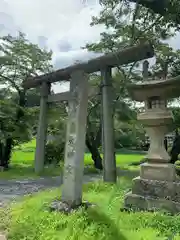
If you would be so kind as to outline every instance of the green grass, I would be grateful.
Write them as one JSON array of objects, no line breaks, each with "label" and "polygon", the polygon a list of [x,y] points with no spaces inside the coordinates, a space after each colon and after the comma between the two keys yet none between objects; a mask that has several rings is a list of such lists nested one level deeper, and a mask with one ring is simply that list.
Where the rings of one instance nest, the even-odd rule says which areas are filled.
[{"label": "green grass", "polygon": [[[9,171],[3,172],[0,173],[0,179],[7,179],[28,178],[34,178],[39,177],[39,175],[35,174],[33,166],[36,142],[35,143],[35,140],[32,141],[22,145],[15,148],[12,155],[11,163],[11,167]],[[130,154],[116,154],[116,158],[117,166],[121,168],[126,169],[128,168],[130,170],[137,169],[137,167],[129,167],[128,165],[129,163],[138,161],[142,159],[144,155],[138,154],[140,155]],[[59,176],[62,170],[62,166],[60,167],[49,166],[49,167],[44,169],[43,173],[40,176]],[[90,154],[86,153],[85,156],[84,162],[85,166],[85,172],[91,173],[95,173],[98,171],[94,168],[92,159]]]},{"label": "green grass", "polygon": [[[91,240],[171,240],[180,240],[179,230],[180,228],[180,216],[163,215],[162,213],[155,213],[141,212],[133,213],[121,212],[120,209],[123,203],[124,195],[131,184],[129,180],[121,178],[117,185],[106,184],[101,182],[88,184],[84,186],[83,197],[90,202],[95,203],[96,206],[87,210],[81,208],[75,212],[69,215],[65,215],[61,213],[53,212],[50,213],[48,209],[50,202],[58,196],[60,197],[60,193],[59,189],[51,191],[45,191],[32,196],[26,197],[19,203],[12,205],[11,209],[1,212],[0,221],[1,230],[4,230],[8,232],[8,240]],[[177,237],[171,238],[173,234]]]}]

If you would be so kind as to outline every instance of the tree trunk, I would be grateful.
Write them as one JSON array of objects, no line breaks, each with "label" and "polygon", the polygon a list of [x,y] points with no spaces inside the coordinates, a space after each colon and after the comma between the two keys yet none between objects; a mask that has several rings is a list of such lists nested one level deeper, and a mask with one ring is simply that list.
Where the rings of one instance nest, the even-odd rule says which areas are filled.
[{"label": "tree trunk", "polygon": [[0,141],[0,167],[3,168],[4,164],[4,157],[3,159],[4,156],[3,152],[4,148],[3,142],[2,144]]},{"label": "tree trunk", "polygon": [[178,156],[180,152],[180,137],[177,131],[176,132],[176,133],[172,148],[170,153],[171,159],[171,161],[169,161],[173,164],[178,160]]},{"label": "tree trunk", "polygon": [[5,170],[8,170],[9,166],[9,164],[10,160],[13,147],[13,139],[10,137],[6,139],[4,150],[3,159],[3,166]]},{"label": "tree trunk", "polygon": [[165,137],[164,141],[164,145],[167,152],[168,150],[168,146],[167,137]]},{"label": "tree trunk", "polygon": [[100,121],[100,124],[99,129],[96,135],[95,141],[96,147],[99,147],[101,145],[102,137],[102,125]]},{"label": "tree trunk", "polygon": [[88,134],[86,134],[86,145],[90,152],[92,156],[92,160],[93,158],[95,168],[102,170],[103,169],[102,160],[102,159],[99,152],[95,141],[90,141],[89,136],[88,138]]}]

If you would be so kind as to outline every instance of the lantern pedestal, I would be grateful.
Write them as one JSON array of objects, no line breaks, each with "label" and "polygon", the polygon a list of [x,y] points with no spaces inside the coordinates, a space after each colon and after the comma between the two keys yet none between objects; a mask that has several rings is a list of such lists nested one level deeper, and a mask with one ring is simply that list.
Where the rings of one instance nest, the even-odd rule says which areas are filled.
[{"label": "lantern pedestal", "polygon": [[164,210],[173,213],[171,214],[180,213],[180,182],[176,174],[174,165],[169,163],[170,161],[170,157],[165,148],[164,141],[165,136],[169,131],[173,120],[171,112],[167,108],[167,99],[173,97],[173,94],[171,90],[175,83],[171,80],[167,80],[163,81],[156,81],[144,82],[141,84],[132,85],[130,88],[130,92],[134,101],[145,101],[145,112],[138,114],[138,120],[143,124],[150,139],[150,146],[146,157],[147,163],[142,164],[140,168],[140,176],[133,179],[132,184],[132,191],[125,195],[124,205],[125,209],[153,211]]},{"label": "lantern pedestal", "polygon": [[169,128],[172,124],[172,120],[173,120],[171,112],[167,109],[153,108],[155,109],[148,109],[143,113],[139,114],[138,117],[139,122],[143,124],[148,136],[149,136],[150,140],[150,145],[147,156],[144,158],[148,160],[148,162],[161,163],[167,163],[170,161],[170,157],[166,150],[164,145],[164,141],[165,135],[169,132]]},{"label": "lantern pedestal", "polygon": [[180,212],[180,183],[176,177],[174,166],[171,164],[154,164],[146,163],[141,166],[140,176],[133,179],[132,191],[126,194],[124,202],[125,202],[125,208],[133,210],[142,210],[153,211],[162,210],[167,211],[173,214]]},{"label": "lantern pedestal", "polygon": [[145,158],[149,161],[141,165],[140,170],[140,176],[133,179],[132,191],[125,196],[125,208],[136,210],[145,210],[149,211],[164,210],[173,213],[180,212],[180,183],[177,181],[175,169],[174,165],[169,163],[170,158],[165,148],[164,143],[164,139],[165,135],[168,131],[168,127],[172,122],[172,118],[171,113],[167,110],[161,110],[157,111],[157,108],[155,111],[147,112],[143,113],[138,116],[139,121],[144,125],[146,131],[150,138],[150,145],[148,153]]},{"label": "lantern pedestal", "polygon": [[138,210],[144,210],[151,211],[164,210],[172,213],[173,214],[180,212],[180,182],[176,175],[175,169],[173,164],[167,163],[145,163],[141,165],[140,176],[133,179],[132,184],[132,191],[126,194],[124,202],[125,209]]}]

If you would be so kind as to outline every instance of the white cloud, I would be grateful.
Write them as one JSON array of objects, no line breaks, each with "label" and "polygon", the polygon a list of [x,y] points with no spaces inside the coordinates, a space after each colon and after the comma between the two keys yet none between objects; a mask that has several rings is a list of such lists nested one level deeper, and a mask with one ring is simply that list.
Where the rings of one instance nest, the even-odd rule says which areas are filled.
[{"label": "white cloud", "polygon": [[[13,27],[20,29],[27,34],[29,39],[34,42],[38,42],[38,37],[42,36],[47,38],[46,44],[55,52],[55,56],[58,57],[58,51],[61,59],[61,52],[60,54],[59,44],[63,42],[67,42],[71,46],[71,50],[78,52],[80,48],[90,41],[95,41],[99,39],[99,34],[102,27],[100,26],[91,28],[89,25],[92,15],[96,15],[99,11],[99,6],[97,0],[68,0],[64,1],[54,0],[18,0],[14,1],[10,0],[0,0],[0,9],[6,14],[6,18],[10,17],[13,21]],[[7,24],[7,18],[4,22]],[[89,4],[85,3],[89,1]]]},{"label": "white cloud", "polygon": [[[46,46],[54,51],[53,60],[55,68],[65,67],[71,64],[76,60],[86,60],[95,55],[93,54],[81,49],[88,42],[93,42],[98,40],[100,36],[100,32],[103,30],[103,26],[90,27],[91,17],[98,14],[100,7],[98,3],[100,0],[33,0],[0,0],[0,34],[5,34],[9,33],[13,34],[19,30],[20,30],[27,34],[28,38],[32,41],[38,43],[43,47]],[[180,36],[170,41],[173,47],[178,48]],[[56,86],[56,90],[57,92],[61,87]]]},{"label": "white cloud", "polygon": [[32,41],[40,44],[41,47],[47,46],[48,48],[53,50],[53,62],[56,68],[64,67],[71,64],[76,60],[88,59],[90,57],[94,56],[93,54],[81,49],[88,42],[93,42],[98,40],[103,26],[90,27],[91,17],[94,15],[98,14],[100,7],[97,0],[45,0],[47,1],[39,0],[0,0],[0,7],[1,11],[0,16],[0,22],[5,24],[0,26],[1,35],[9,32],[14,34],[15,31],[20,30],[27,34],[28,38]]}]

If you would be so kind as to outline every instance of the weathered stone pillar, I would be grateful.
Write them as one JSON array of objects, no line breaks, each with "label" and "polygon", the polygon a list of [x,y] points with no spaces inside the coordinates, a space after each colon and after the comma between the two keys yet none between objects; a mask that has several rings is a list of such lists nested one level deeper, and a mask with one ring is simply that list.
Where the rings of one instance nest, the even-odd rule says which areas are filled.
[{"label": "weathered stone pillar", "polygon": [[101,72],[102,80],[102,93],[103,123],[102,122],[103,128],[103,157],[104,163],[103,167],[104,171],[103,178],[105,182],[116,182],[116,177],[117,179],[116,172],[116,161],[115,157],[114,140],[114,130],[113,109],[113,105],[112,90],[113,92],[112,83],[111,69],[112,68],[108,67],[107,68],[102,70]]},{"label": "weathered stone pillar", "polygon": [[78,71],[71,74],[70,90],[72,97],[69,101],[69,108],[67,128],[66,144],[65,151],[65,159],[64,172],[62,192],[62,196],[61,201],[67,204],[72,207],[79,206],[82,202],[82,189],[83,181],[84,159],[85,143],[86,125],[87,117],[88,95],[88,77],[83,71]]},{"label": "weathered stone pillar", "polygon": [[39,119],[37,135],[36,142],[35,162],[34,166],[35,168],[35,172],[38,173],[42,172],[44,167],[45,148],[46,141],[47,127],[47,111],[48,105],[47,101],[48,99],[48,95],[50,91],[50,84],[46,83],[43,83],[41,87],[41,89],[40,110]]},{"label": "weathered stone pillar", "polygon": [[149,162],[164,163],[169,163],[170,161],[170,157],[165,148],[165,146],[164,142],[165,136],[168,132],[168,127],[166,126],[156,126],[152,127],[145,127],[147,133],[150,139],[150,145],[148,153],[146,157],[146,158]]}]

